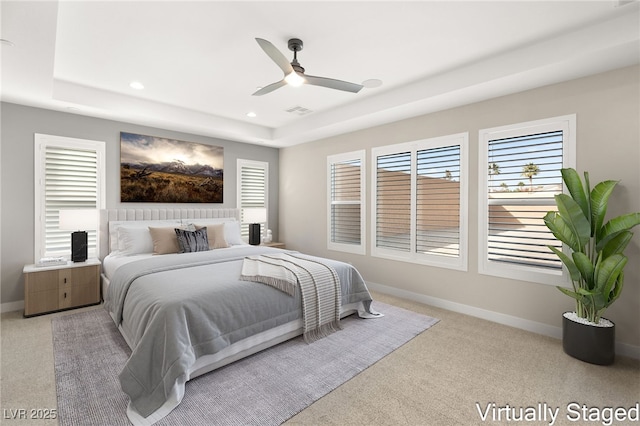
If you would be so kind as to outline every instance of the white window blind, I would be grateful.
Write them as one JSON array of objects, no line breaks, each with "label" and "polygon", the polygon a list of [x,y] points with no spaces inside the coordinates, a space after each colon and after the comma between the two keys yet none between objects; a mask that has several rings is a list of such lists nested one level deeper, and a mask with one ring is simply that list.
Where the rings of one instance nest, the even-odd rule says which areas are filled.
[{"label": "white window blind", "polygon": [[375,198],[372,215],[373,227],[373,241],[372,252],[376,256],[427,264],[455,269],[466,270],[467,224],[466,202],[467,192],[467,133],[372,149],[373,161],[376,167],[372,179],[374,186],[371,194]]},{"label": "white window blind", "polygon": [[427,150],[417,151],[417,187],[416,218],[417,222],[416,251],[422,253],[428,253],[456,257],[460,255],[460,180],[461,176],[460,161],[460,146],[448,146]]},{"label": "white window blind", "polygon": [[[59,211],[65,209],[83,209],[94,210],[104,208],[104,157],[105,147],[103,142],[82,140],[53,136],[35,134],[35,178],[36,210],[35,214],[36,248],[35,259],[54,256],[69,256],[71,249],[71,232],[59,229]],[[97,229],[83,230],[88,232],[88,257],[97,257]]]},{"label": "white window blind", "polygon": [[563,248],[544,224],[543,217],[548,211],[556,209],[554,196],[563,192],[561,169],[572,165],[569,140],[573,133],[571,118],[559,118],[494,129],[481,133],[482,150],[486,150],[485,160],[482,165],[484,186],[482,207],[484,224],[479,228],[483,230],[481,272],[510,277],[546,282],[544,274],[557,277],[562,275],[562,264],[548,246]]},{"label": "white window blind", "polygon": [[412,195],[412,152],[399,152],[390,154],[378,156],[376,162],[376,221],[376,247],[404,252],[411,252],[411,217]]},{"label": "white window blind", "polygon": [[500,173],[492,176],[488,193],[489,203],[488,260],[561,269],[561,261],[546,246],[551,245],[561,249],[561,243],[552,235],[543,222],[543,218],[547,211],[555,209],[554,195],[561,193],[563,188],[560,169],[562,168],[562,143],[563,135],[561,131],[543,133],[489,141],[489,168]]},{"label": "white window blind", "polygon": [[328,241],[328,248],[330,249],[362,254],[365,254],[364,235],[364,228],[365,224],[364,215],[364,150],[350,153],[329,156],[327,162],[328,166],[329,210],[328,216],[329,220],[328,227],[329,232]]},{"label": "white window blind", "polygon": [[[249,160],[238,159],[237,165],[238,183],[238,188],[237,203],[239,209],[254,208],[268,208],[268,163],[264,162]],[[248,239],[249,232],[247,223],[242,223],[241,230],[241,236]],[[268,227],[267,222],[261,224],[263,228]],[[262,229],[263,233],[266,229]]]}]

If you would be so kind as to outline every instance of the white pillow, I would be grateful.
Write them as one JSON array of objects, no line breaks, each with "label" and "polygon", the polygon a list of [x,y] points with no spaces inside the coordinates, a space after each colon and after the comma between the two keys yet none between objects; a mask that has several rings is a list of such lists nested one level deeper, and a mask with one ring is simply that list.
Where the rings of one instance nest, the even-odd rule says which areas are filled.
[{"label": "white pillow", "polygon": [[225,239],[229,245],[246,245],[247,243],[242,240],[240,230],[240,223],[237,221],[231,221],[229,222],[225,222]]},{"label": "white pillow", "polygon": [[121,255],[129,255],[147,253],[153,253],[153,240],[150,232],[148,228],[126,227],[118,227],[118,250]]},{"label": "white pillow", "polygon": [[[140,249],[145,249],[149,240],[152,244],[151,236],[148,230],[148,226],[179,226],[180,220],[149,220],[147,221],[113,221],[109,222],[109,251],[114,252],[123,250],[127,248],[135,252],[128,254],[143,253],[134,251]],[[138,233],[123,231],[121,237],[119,230],[124,229],[128,230],[135,229],[144,229],[148,236],[143,233]],[[142,237],[143,241],[136,243],[132,240]],[[154,252],[152,248],[148,253]],[[124,238],[126,242],[120,240]]]}]

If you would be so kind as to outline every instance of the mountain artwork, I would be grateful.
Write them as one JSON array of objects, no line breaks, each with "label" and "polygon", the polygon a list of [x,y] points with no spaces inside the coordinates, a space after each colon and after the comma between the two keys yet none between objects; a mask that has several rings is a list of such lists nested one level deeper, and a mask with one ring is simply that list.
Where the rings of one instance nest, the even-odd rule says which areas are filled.
[{"label": "mountain artwork", "polygon": [[121,148],[121,164],[120,168],[121,184],[121,202],[189,203],[223,203],[223,147],[131,133],[120,132]]}]

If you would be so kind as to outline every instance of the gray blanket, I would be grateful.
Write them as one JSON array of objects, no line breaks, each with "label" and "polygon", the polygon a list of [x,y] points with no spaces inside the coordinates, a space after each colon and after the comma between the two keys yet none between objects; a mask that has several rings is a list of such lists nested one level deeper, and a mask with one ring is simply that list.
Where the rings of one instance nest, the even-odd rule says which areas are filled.
[{"label": "gray blanket", "polygon": [[[113,275],[105,300],[105,306],[132,346],[132,353],[120,376],[121,388],[130,397],[132,407],[145,418],[163,405],[175,384],[188,378],[190,368],[199,357],[217,352],[245,338],[301,318],[300,294],[291,297],[269,286],[240,280],[242,261],[245,256],[273,253],[278,249],[254,246],[247,246],[242,248],[224,249],[193,253],[157,256],[123,265]],[[361,302],[368,311],[371,297],[361,276],[353,267],[345,263],[323,259],[335,269],[340,280],[342,305]]]},{"label": "gray blanket", "polygon": [[295,296],[295,289],[299,289],[301,295],[303,322],[303,335],[306,342],[310,343],[341,329],[340,320],[340,283],[336,272],[327,262],[312,260],[295,253],[279,253],[273,254],[249,257],[244,258],[241,279],[270,285],[292,296]]}]

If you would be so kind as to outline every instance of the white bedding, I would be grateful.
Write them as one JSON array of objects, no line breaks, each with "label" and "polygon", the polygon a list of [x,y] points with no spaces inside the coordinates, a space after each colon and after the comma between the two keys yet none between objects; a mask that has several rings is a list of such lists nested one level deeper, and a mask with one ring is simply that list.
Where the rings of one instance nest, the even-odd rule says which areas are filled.
[{"label": "white bedding", "polygon": [[[112,253],[105,257],[102,263],[102,270],[103,276],[110,280],[113,275],[118,268],[123,265],[138,260],[148,258],[155,255],[152,253],[146,253],[131,255],[122,255],[117,253]],[[242,245],[234,245],[224,249],[218,249],[221,250],[236,250],[248,245],[244,244]],[[161,255],[164,256],[173,256],[170,254],[168,255]]]},{"label": "white bedding", "polygon": [[111,254],[106,257],[105,258],[102,263],[102,272],[105,277],[110,280],[113,275],[118,268],[123,265],[137,260],[151,257],[154,255],[151,253],[145,253],[147,254],[142,254],[127,256],[117,255]]}]

